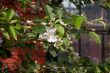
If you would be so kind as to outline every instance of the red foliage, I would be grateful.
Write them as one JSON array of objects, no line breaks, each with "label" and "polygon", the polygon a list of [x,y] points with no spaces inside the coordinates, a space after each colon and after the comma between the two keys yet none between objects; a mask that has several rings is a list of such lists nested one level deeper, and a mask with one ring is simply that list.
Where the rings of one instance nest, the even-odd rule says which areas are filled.
[{"label": "red foliage", "polygon": [[46,53],[43,49],[39,49],[35,50],[37,49],[32,49],[31,52],[32,60],[34,61],[38,61],[36,62],[42,65],[45,64],[46,60]]},{"label": "red foliage", "polygon": [[[41,41],[37,40],[35,43],[31,41],[32,42],[28,42],[28,44],[32,43],[32,44],[36,45],[37,49],[36,48],[29,50],[31,49],[25,49],[25,50],[22,48],[15,48],[17,47],[11,48],[11,51],[12,57],[3,59],[0,59],[0,60],[3,64],[3,67],[2,67],[4,71],[5,66],[7,65],[10,71],[13,71],[17,69],[22,62],[24,59],[25,61],[25,57],[26,53],[29,53],[30,54],[32,58],[30,58],[34,61],[38,61],[37,62],[42,65],[43,64],[45,64],[46,60],[46,53],[43,48],[43,45]],[[32,8],[27,4],[27,6],[25,10],[22,8],[21,3],[17,1],[13,2],[13,0],[2,0],[0,4],[0,7],[8,8],[13,9],[19,14],[17,15],[21,17],[21,19],[25,20],[29,20],[27,19],[31,20],[35,18],[36,17],[44,18],[43,17],[45,16],[45,12],[44,11],[43,6],[46,1],[44,0],[43,1],[45,2],[42,2],[40,6],[41,8],[40,10],[36,11],[32,10],[34,9]],[[37,0],[32,0],[35,1]],[[1,33],[0,36],[1,38]]]},{"label": "red foliage", "polygon": [[44,51],[43,46],[43,44],[41,40],[36,40],[38,41],[28,41],[25,43],[29,44],[33,44],[37,47],[36,48],[29,50],[28,49],[28,53],[30,53],[32,57],[32,60],[35,61],[36,61],[40,64],[45,64],[46,60],[46,51]]},{"label": "red foliage", "polygon": [[[15,10],[15,12],[16,10],[18,14],[21,18],[21,19],[25,20],[29,19],[27,20],[31,20],[37,17],[38,17],[42,18],[46,15],[43,7],[46,1],[44,0],[42,2],[41,4],[40,2],[40,8],[38,10],[34,10],[30,5],[30,3],[28,3],[26,4],[26,8],[22,8],[21,2],[17,1],[13,2],[15,1],[5,0],[3,0],[0,5],[0,7],[10,8]],[[35,1],[37,0],[33,0],[31,4],[35,4]]]},{"label": "red foliage", "polygon": [[24,61],[26,58],[25,57],[27,53],[31,55],[32,62],[33,60],[34,62],[37,61],[37,63],[42,65],[45,64],[46,60],[46,53],[43,48],[43,44],[40,43],[40,41],[35,42],[37,43],[32,43],[35,44],[37,46],[37,50],[36,48],[30,49],[25,49],[25,50],[22,48],[18,48],[14,47],[16,48],[11,48],[11,51],[12,57],[4,59],[1,59],[2,64],[3,62],[3,66],[2,69],[3,67],[3,71],[6,66],[7,65],[9,69],[9,71],[13,71],[19,68],[19,67],[23,60]]},{"label": "red foliage", "polygon": [[21,63],[22,63],[21,57],[18,55],[25,55],[25,52],[20,48],[11,48],[12,50],[11,51],[12,57],[3,59],[1,59],[1,61],[3,64],[3,70],[7,65],[10,71],[16,70]]}]

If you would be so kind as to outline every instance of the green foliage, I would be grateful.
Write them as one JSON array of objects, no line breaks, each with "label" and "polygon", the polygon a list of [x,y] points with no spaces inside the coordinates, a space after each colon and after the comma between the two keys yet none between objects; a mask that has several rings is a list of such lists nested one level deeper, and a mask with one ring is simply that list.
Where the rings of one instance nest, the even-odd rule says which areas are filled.
[{"label": "green foliage", "polygon": [[110,9],[110,1],[109,0],[106,0],[102,1],[102,2],[101,6],[105,9]]},{"label": "green foliage", "polygon": [[101,43],[99,35],[98,35],[94,32],[89,32],[90,37],[94,39],[92,40],[96,40],[94,41],[99,45],[101,45]]},{"label": "green foliage", "polygon": [[8,40],[12,38],[15,40],[17,40],[17,30],[20,30],[21,26],[20,24],[19,26],[20,21],[19,23],[20,20],[16,15],[14,10],[12,9],[5,9],[7,10],[3,9],[5,10],[1,9],[1,13],[0,20],[1,21],[0,24],[0,29],[2,32],[5,38],[6,37]]},{"label": "green foliage", "polygon": [[6,31],[4,31],[3,34],[4,37],[9,40],[10,38],[9,33]]},{"label": "green foliage", "polygon": [[63,13],[62,8],[56,7],[51,6],[53,5],[46,4],[45,6],[45,10],[48,17],[49,15],[49,18],[58,17],[60,20],[63,16]]},{"label": "green foliage", "polygon": [[33,27],[32,26],[32,31],[36,33],[41,33],[39,34],[46,32],[46,30],[45,26],[41,25],[37,25]]},{"label": "green foliage", "polygon": [[15,26],[9,26],[9,32],[13,39],[14,38],[16,41],[17,39],[17,33],[15,28],[13,27]]},{"label": "green foliage", "polygon": [[33,1],[31,0],[19,0],[21,3],[23,8],[25,8],[27,5],[27,3]]},{"label": "green foliage", "polygon": [[[74,47],[72,43],[73,42],[72,39],[73,38],[75,37],[77,41],[82,36],[87,35],[91,37],[91,38],[95,40],[96,44],[101,45],[101,43],[99,35],[97,33],[88,31],[86,25],[87,27],[87,21],[88,23],[86,16],[77,15],[73,15],[69,13],[66,13],[69,15],[64,14],[63,8],[60,8],[60,3],[61,5],[62,0],[51,0],[50,4],[45,5],[45,10],[47,15],[46,17],[42,19],[30,20],[31,23],[31,21],[36,25],[30,26],[31,27],[21,25],[20,22],[22,22],[16,15],[14,11],[15,10],[6,10],[4,9],[0,14],[0,29],[3,34],[4,37],[3,38],[5,37],[5,39],[3,39],[3,44],[5,44],[1,46],[7,45],[5,46],[12,46],[17,47],[14,45],[19,45],[19,43],[23,45],[23,47],[24,49],[24,46],[30,48],[31,46],[23,42],[27,42],[27,40],[32,40],[32,41],[28,43],[34,44],[34,48],[40,49],[43,47],[47,51],[47,55],[51,55],[49,57],[50,60],[47,59],[47,61],[45,65],[43,65],[43,66],[32,62],[31,59],[32,56],[30,54],[26,54],[26,61],[22,62],[24,67],[23,67],[20,69],[24,72],[22,73],[35,73],[34,71],[36,71],[36,73],[38,73],[38,71],[42,70],[43,72],[41,73],[103,73],[110,72],[110,64],[109,62],[105,62],[101,64],[98,65],[94,63],[88,58],[84,57],[80,57],[74,50]],[[83,1],[86,5],[87,4],[91,2],[91,0],[69,0],[74,3],[78,9],[82,9],[81,8],[83,5]],[[25,7],[28,0],[20,0],[22,3],[23,7]],[[38,42],[36,46],[36,40],[39,40],[43,42]],[[58,6],[55,6],[55,4],[58,4]],[[18,39],[17,36],[20,35],[20,36]],[[52,3],[56,3],[54,4],[52,6]],[[25,68],[25,70],[22,69]],[[96,2],[95,0],[94,2]],[[15,41],[16,39],[16,43]],[[43,44],[41,45],[39,44]],[[40,46],[40,48],[38,47]],[[9,40],[6,40],[7,39]]]},{"label": "green foliage", "polygon": [[57,8],[56,12],[56,16],[57,15],[60,20],[63,16],[62,8]]},{"label": "green foliage", "polygon": [[12,10],[8,10],[6,13],[6,17],[7,21],[10,21],[13,17],[15,14],[14,10],[10,9]]},{"label": "green foliage", "polygon": [[49,5],[45,5],[45,10],[47,14],[50,18],[53,18],[54,17],[53,8]]},{"label": "green foliage", "polygon": [[82,24],[86,21],[86,17],[85,16],[81,16],[73,15],[72,19],[72,23],[74,27],[75,28],[79,30]]},{"label": "green foliage", "polygon": [[58,33],[60,36],[64,36],[65,32],[65,31],[64,27],[58,24],[56,24],[55,27],[57,29]]}]

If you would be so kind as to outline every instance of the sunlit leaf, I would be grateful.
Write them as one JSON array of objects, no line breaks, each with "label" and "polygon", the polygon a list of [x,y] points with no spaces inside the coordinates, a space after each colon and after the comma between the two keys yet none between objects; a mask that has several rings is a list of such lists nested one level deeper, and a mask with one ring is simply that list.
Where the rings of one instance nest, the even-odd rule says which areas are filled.
[{"label": "sunlit leaf", "polygon": [[103,25],[104,29],[107,29],[107,24],[105,22],[101,21],[98,22],[101,23]]},{"label": "sunlit leaf", "polygon": [[97,73],[101,73],[101,71],[99,67],[96,67],[94,72]]},{"label": "sunlit leaf", "polygon": [[100,45],[101,43],[99,35],[94,32],[89,32],[89,36],[96,42],[96,44]]},{"label": "sunlit leaf", "polygon": [[3,34],[4,37],[9,40],[10,38],[9,33],[6,31],[4,31]]},{"label": "sunlit leaf", "polygon": [[14,26],[15,29],[20,30],[22,27],[23,26],[18,23],[16,23],[16,26]]},{"label": "sunlit leaf", "polygon": [[11,9],[7,11],[7,20],[10,21],[13,17],[15,14],[14,10],[12,9]]},{"label": "sunlit leaf", "polygon": [[85,20],[86,22],[86,17],[82,16],[74,15],[72,18],[72,23],[75,28],[79,30],[81,26],[81,25]]},{"label": "sunlit leaf", "polygon": [[63,26],[57,24],[55,27],[57,30],[60,36],[63,36],[65,32],[65,30]]},{"label": "sunlit leaf", "polygon": [[18,21],[16,20],[11,20],[10,23],[16,23]]},{"label": "sunlit leaf", "polygon": [[15,28],[13,27],[15,26],[9,26],[9,32],[13,39],[17,40],[17,33]]}]

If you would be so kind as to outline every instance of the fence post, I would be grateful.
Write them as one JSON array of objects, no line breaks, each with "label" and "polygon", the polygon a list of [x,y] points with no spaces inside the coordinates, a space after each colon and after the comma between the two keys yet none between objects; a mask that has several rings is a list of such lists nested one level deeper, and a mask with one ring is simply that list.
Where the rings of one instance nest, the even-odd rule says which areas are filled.
[{"label": "fence post", "polygon": [[105,55],[105,46],[104,41],[105,43],[105,38],[104,34],[102,34],[101,43],[102,55],[102,63],[104,61]]}]

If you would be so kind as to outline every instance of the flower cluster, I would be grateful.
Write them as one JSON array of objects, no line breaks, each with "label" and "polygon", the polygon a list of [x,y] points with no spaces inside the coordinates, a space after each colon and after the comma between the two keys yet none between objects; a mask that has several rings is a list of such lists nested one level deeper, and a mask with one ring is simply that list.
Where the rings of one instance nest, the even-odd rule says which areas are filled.
[{"label": "flower cluster", "polygon": [[46,30],[46,32],[40,35],[39,38],[42,39],[47,40],[49,42],[57,42],[58,41],[58,37],[56,35],[56,29],[54,27],[53,29],[49,27],[47,27]]}]

